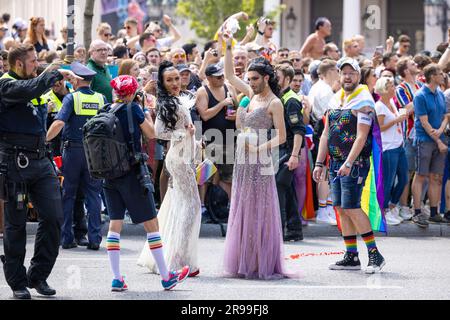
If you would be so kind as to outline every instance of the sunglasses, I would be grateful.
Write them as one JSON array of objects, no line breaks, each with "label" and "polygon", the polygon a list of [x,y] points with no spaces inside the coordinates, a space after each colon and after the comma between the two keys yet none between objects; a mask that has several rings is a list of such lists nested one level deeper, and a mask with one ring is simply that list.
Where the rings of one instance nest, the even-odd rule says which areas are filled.
[{"label": "sunglasses", "polygon": [[112,35],[112,33],[105,33],[104,36],[109,37],[113,36]]},{"label": "sunglasses", "polygon": [[283,55],[283,53],[278,55],[281,57],[288,57],[288,54],[284,53]]},{"label": "sunglasses", "polygon": [[175,59],[185,59],[186,57],[186,55],[184,54],[177,54],[172,57]]},{"label": "sunglasses", "polygon": [[289,61],[293,62],[299,62],[302,60],[299,58],[294,58]]}]

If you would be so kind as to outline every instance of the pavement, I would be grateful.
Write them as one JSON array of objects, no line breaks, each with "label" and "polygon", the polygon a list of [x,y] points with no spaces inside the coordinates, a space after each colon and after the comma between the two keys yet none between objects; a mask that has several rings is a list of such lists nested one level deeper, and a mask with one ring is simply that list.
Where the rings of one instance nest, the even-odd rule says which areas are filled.
[{"label": "pavement", "polygon": [[[421,228],[410,221],[406,221],[397,226],[388,226],[388,230],[387,234],[383,233],[376,233],[376,236],[381,237],[450,237],[450,225],[442,224],[430,224],[428,228]],[[304,238],[323,237],[340,237],[340,233],[337,227],[325,224],[318,224],[312,221],[307,223],[309,224],[303,227]],[[216,224],[202,224],[200,235],[204,237],[221,237],[222,235],[221,227]],[[145,233],[144,229],[142,225],[124,224],[123,233],[127,235],[132,235],[137,236]],[[37,229],[37,223],[27,223],[27,230],[28,234],[35,234]],[[109,223],[104,223],[102,226],[102,231],[105,236],[107,233]],[[223,224],[225,232],[228,224]]]},{"label": "pavement", "polygon": [[[169,292],[162,290],[159,275],[150,274],[148,269],[136,265],[136,261],[145,243],[145,233],[136,236],[127,233],[121,235],[121,271],[125,276],[130,290],[122,293],[110,293],[110,288],[112,276],[104,243],[99,251],[94,252],[81,247],[69,250],[61,250],[54,268],[48,280],[49,284],[57,290],[57,296],[50,300],[153,300],[157,301],[176,300],[181,303],[194,300],[196,305],[201,305],[203,300],[342,300],[356,299],[369,300],[410,300],[414,299],[437,300],[450,299],[450,278],[447,273],[450,268],[450,239],[443,237],[377,237],[377,244],[386,261],[386,265],[380,274],[368,275],[363,272],[368,260],[364,243],[359,238],[358,245],[363,271],[335,271],[328,270],[328,265],[342,258],[344,252],[342,238],[330,237],[311,237],[297,243],[284,243],[285,266],[293,278],[269,281],[225,278],[222,271],[222,259],[224,251],[224,238],[218,236],[200,237],[198,248],[200,275],[195,278],[190,278]],[[12,293],[5,281],[3,272],[0,272],[0,300],[11,299]],[[34,235],[28,235],[25,265],[29,265],[34,243]],[[34,300],[46,300],[35,292],[31,291]],[[0,240],[0,254],[2,251],[2,240]]]}]

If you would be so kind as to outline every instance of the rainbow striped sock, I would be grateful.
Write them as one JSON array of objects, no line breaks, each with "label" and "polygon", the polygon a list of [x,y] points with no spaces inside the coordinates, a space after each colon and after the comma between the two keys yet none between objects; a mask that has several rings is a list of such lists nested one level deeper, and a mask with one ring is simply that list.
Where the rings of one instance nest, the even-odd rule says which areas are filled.
[{"label": "rainbow striped sock", "polygon": [[327,202],[327,206],[333,206],[333,202],[331,198],[328,198],[326,204]]},{"label": "rainbow striped sock", "polygon": [[327,201],[321,200],[319,200],[319,208],[326,208],[327,206]]},{"label": "rainbow striped sock", "polygon": [[358,252],[357,247],[357,236],[355,235],[352,235],[348,236],[343,236],[346,248],[346,251],[352,253],[356,253]]},{"label": "rainbow striped sock", "polygon": [[167,266],[165,260],[163,252],[163,247],[161,237],[159,232],[155,232],[153,233],[149,233],[147,234],[147,238],[150,250],[152,254],[157,266],[163,280],[167,280],[169,278],[169,274]]},{"label": "rainbow striped sock", "polygon": [[111,269],[114,275],[114,279],[116,279],[121,280],[122,278],[120,271],[120,234],[113,232],[109,231],[111,232],[108,232],[106,244]]},{"label": "rainbow striped sock", "polygon": [[373,233],[373,231],[371,231],[367,233],[362,235],[361,236],[365,243],[369,252],[374,249],[378,249],[377,248],[375,240],[375,237]]}]

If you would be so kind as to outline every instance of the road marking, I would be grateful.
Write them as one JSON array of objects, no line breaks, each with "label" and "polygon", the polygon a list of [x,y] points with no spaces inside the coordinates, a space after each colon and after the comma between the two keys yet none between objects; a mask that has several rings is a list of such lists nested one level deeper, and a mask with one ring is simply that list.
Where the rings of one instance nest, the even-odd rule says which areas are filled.
[{"label": "road marking", "polygon": [[248,289],[278,289],[282,288],[284,289],[288,288],[293,289],[404,289],[400,286],[388,286],[368,285],[362,286],[364,285],[356,286],[331,286],[323,285],[325,286],[293,285],[252,285],[254,286],[248,285],[220,285],[220,287],[225,288]]}]

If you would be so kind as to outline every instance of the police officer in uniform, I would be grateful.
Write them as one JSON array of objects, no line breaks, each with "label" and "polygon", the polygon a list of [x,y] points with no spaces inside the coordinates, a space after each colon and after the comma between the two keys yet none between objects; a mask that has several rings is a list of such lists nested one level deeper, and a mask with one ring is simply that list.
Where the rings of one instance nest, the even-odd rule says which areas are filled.
[{"label": "police officer in uniform", "polygon": [[83,80],[78,81],[75,92],[67,95],[64,99],[62,109],[57,115],[47,134],[47,140],[50,141],[64,128],[62,136],[63,140],[63,174],[64,178],[63,187],[63,200],[64,222],[62,228],[62,237],[61,241],[63,250],[77,247],[74,237],[72,226],[73,222],[73,211],[78,187],[81,186],[86,199],[86,204],[88,219],[88,244],[87,248],[93,250],[98,250],[102,239],[101,234],[101,200],[100,195],[102,187],[101,180],[96,180],[92,178],[89,172],[82,142],[82,129],[85,123],[91,118],[96,115],[98,110],[104,106],[107,102],[103,95],[95,92],[90,89],[90,84],[96,73],[78,62],[74,62],[71,66],[72,71]]},{"label": "police officer in uniform", "polygon": [[[69,79],[74,76],[72,72],[67,70],[46,71],[37,78],[38,59],[33,45],[22,45],[10,51],[8,60],[11,68],[0,80],[0,197],[5,201],[4,256],[1,256],[6,280],[13,291],[14,297],[18,299],[32,299],[27,287],[35,288],[40,295],[53,295],[57,292],[49,286],[46,281],[51,272],[58,255],[62,217],[62,207],[60,187],[55,170],[49,158],[45,142],[47,107],[40,98],[42,94],[63,78]],[[39,213],[39,224],[36,236],[34,253],[28,272],[24,266],[26,243],[27,193]]]},{"label": "police officer in uniform", "polygon": [[[47,101],[48,109],[47,128],[49,128],[54,121],[57,114],[62,109],[64,97],[70,93],[73,93],[74,90],[67,85],[66,81],[57,81],[50,91],[43,95],[44,101]],[[85,198],[81,188],[79,187],[77,191],[77,196],[75,202],[73,216],[73,229],[76,243],[80,246],[88,246],[88,241],[86,237],[88,233],[86,215],[84,205]],[[55,157],[62,155],[62,148],[61,133],[50,142],[50,147],[52,151],[52,155]]]},{"label": "police officer in uniform", "polygon": [[304,144],[304,137],[306,132],[306,128],[303,122],[302,108],[302,104],[297,94],[290,88],[290,84],[294,76],[294,69],[290,66],[286,65],[282,65],[276,69],[282,94],[281,100],[284,106],[284,111],[286,130],[286,143],[280,146],[280,153],[279,166],[276,178],[277,188],[279,199],[284,241],[298,241],[303,239],[302,227],[293,181],[294,170],[299,166],[299,157],[301,149]]}]

